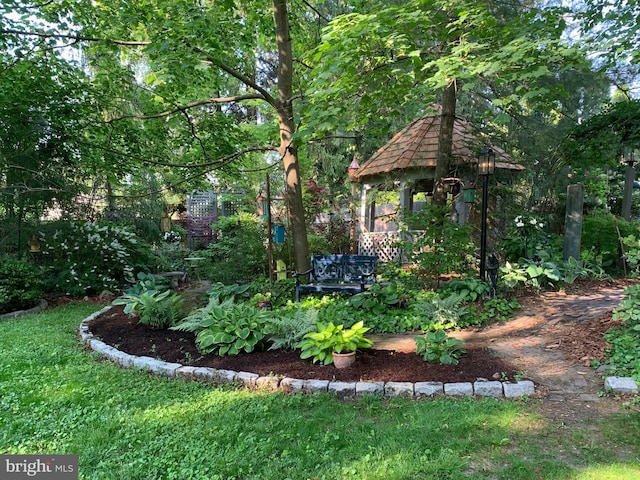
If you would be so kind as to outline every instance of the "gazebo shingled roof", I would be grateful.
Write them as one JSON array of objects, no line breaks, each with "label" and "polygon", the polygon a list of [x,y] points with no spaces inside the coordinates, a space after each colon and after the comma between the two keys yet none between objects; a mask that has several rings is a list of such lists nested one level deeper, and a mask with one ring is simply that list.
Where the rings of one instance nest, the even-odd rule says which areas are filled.
[{"label": "gazebo shingled roof", "polygon": [[[426,115],[415,120],[399,132],[362,165],[354,176],[354,180],[363,183],[379,180],[395,173],[399,177],[404,176],[410,172],[421,173],[425,179],[425,168],[434,170],[436,166],[441,115]],[[471,124],[460,117],[456,117],[454,123],[452,156],[455,164],[476,164],[478,148],[481,144]],[[519,171],[525,170],[523,166],[513,162],[512,158],[502,149],[492,146],[496,156],[496,169]]]}]

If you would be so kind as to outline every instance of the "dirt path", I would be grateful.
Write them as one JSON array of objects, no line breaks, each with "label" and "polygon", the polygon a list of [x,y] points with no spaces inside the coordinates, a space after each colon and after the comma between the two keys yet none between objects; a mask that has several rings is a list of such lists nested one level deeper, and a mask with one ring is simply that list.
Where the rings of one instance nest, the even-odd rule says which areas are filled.
[{"label": "dirt path", "polygon": [[[605,344],[601,334],[611,325],[611,312],[622,301],[624,285],[620,284],[598,285],[575,294],[568,294],[561,292],[547,292],[538,297],[528,298],[523,309],[512,320],[477,329],[470,329],[450,334],[468,343],[487,346],[518,367],[524,377],[533,380],[536,385],[536,397],[543,400],[542,405],[545,415],[568,423],[572,420],[578,422],[589,416],[610,413],[618,410],[620,402],[601,395],[604,385],[604,377],[589,365],[603,350]],[[412,335],[385,339],[386,345],[379,348],[415,349]]]},{"label": "dirt path", "polygon": [[[603,322],[623,298],[623,288],[603,288],[583,295],[570,295],[555,292],[547,293],[531,302],[515,319],[503,324],[497,324],[481,330],[460,332],[457,336],[469,343],[483,343],[518,366],[526,377],[535,381],[540,396],[552,403],[582,402],[585,408],[603,407],[609,410],[607,399],[598,395],[603,389],[604,378],[591,367],[589,355],[578,358],[570,358],[574,343],[584,348],[586,342],[591,342],[591,330],[593,322]],[[596,335],[601,335],[601,329],[597,329]]]}]

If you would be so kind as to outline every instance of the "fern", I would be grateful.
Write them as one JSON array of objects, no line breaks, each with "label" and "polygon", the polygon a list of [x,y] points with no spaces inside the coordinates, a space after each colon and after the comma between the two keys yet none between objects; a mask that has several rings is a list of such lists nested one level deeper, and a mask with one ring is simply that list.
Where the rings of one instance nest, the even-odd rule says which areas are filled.
[{"label": "fern", "polygon": [[298,343],[302,340],[305,334],[315,330],[318,320],[318,309],[298,309],[293,317],[273,318],[273,332],[269,339],[270,345],[269,350],[283,349],[286,350],[293,350]]},{"label": "fern", "polygon": [[453,294],[444,298],[437,297],[429,301],[421,302],[417,305],[417,309],[425,316],[431,320],[432,327],[441,328],[452,328],[457,326],[460,319],[466,314],[468,309],[463,304],[465,300],[464,296],[460,294]]}]

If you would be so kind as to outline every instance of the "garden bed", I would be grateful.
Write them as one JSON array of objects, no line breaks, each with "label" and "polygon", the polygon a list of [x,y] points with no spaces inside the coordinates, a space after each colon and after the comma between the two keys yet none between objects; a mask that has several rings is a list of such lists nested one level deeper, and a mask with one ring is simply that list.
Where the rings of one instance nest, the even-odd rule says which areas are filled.
[{"label": "garden bed", "polygon": [[347,369],[339,370],[332,365],[322,366],[299,358],[299,352],[275,351],[265,351],[221,357],[212,354],[203,355],[196,349],[193,333],[153,329],[124,314],[121,306],[111,308],[105,315],[92,321],[90,327],[92,333],[106,343],[132,355],[153,357],[161,360],[189,365],[250,372],[265,376],[271,374],[290,378],[347,381],[399,381],[414,382],[429,381],[452,382],[468,382],[483,378],[488,380],[515,379],[517,369],[485,347],[478,346],[470,347],[457,365],[436,365],[428,363],[415,353],[403,353],[386,350],[371,349],[359,352],[356,363]]}]

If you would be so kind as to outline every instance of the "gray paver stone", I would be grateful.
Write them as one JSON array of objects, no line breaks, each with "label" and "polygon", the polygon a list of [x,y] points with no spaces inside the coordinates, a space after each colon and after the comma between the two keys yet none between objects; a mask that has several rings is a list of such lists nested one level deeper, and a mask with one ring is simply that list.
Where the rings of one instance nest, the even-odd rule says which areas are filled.
[{"label": "gray paver stone", "polygon": [[471,382],[457,382],[453,383],[444,383],[444,391],[445,395],[450,396],[457,396],[461,397],[473,395],[473,386]]},{"label": "gray paver stone", "polygon": [[390,397],[405,396],[411,397],[414,393],[414,384],[410,382],[385,382],[385,395]]},{"label": "gray paver stone", "polygon": [[206,381],[220,381],[218,375],[218,371],[212,368],[206,367],[197,367],[193,372],[194,378]]},{"label": "gray paver stone", "polygon": [[132,367],[134,364],[135,356],[117,350],[114,352],[112,357],[108,357],[113,361],[119,365],[123,367]]},{"label": "gray paver stone", "polygon": [[152,359],[147,362],[147,368],[154,373],[161,375],[172,377],[175,377],[177,369],[182,366],[181,364],[161,361],[156,359]]},{"label": "gray paver stone", "polygon": [[473,383],[474,394],[479,396],[499,398],[503,397],[503,390],[502,383],[498,381],[477,381]]},{"label": "gray paver stone", "polygon": [[611,376],[605,379],[605,388],[610,389],[614,392],[619,393],[638,393],[638,386],[632,378]]},{"label": "gray paver stone", "polygon": [[191,379],[195,378],[195,373],[198,367],[190,366],[180,366],[176,371],[176,376],[179,377]]},{"label": "gray paver stone", "polygon": [[268,390],[272,390],[274,391],[278,389],[281,380],[277,377],[271,376],[261,376],[256,379],[256,387]]},{"label": "gray paver stone", "polygon": [[153,358],[146,356],[141,356],[137,357],[135,357],[134,356],[133,367],[141,369],[149,369],[149,362],[154,360]]},{"label": "gray paver stone", "polygon": [[355,388],[356,396],[371,395],[380,396],[384,395],[384,382],[357,382]]},{"label": "gray paver stone", "polygon": [[213,369],[214,380],[217,382],[226,383],[230,383],[235,381],[237,374],[235,371],[229,370],[217,369]]},{"label": "gray paver stone", "polygon": [[304,383],[304,390],[305,390],[311,393],[325,393],[328,391],[329,381],[325,380],[305,380]]},{"label": "gray paver stone", "polygon": [[416,382],[414,386],[414,393],[416,397],[432,397],[436,396],[443,395],[444,391],[444,384],[441,382]]},{"label": "gray paver stone", "polygon": [[535,393],[534,383],[529,380],[523,380],[515,383],[507,382],[503,382],[503,386],[504,394],[506,398],[515,398],[527,395],[531,395]]},{"label": "gray paver stone", "polygon": [[97,339],[94,338],[89,340],[89,345],[91,349],[99,353],[102,353],[107,346],[105,343]]},{"label": "gray paver stone", "polygon": [[260,375],[254,373],[244,372],[238,372],[236,376],[236,381],[243,383],[247,387],[256,387],[256,382]]},{"label": "gray paver stone", "polygon": [[347,382],[329,382],[328,389],[329,393],[333,393],[340,399],[353,397],[355,394],[355,383]]},{"label": "gray paver stone", "polygon": [[286,377],[280,381],[280,389],[289,392],[295,393],[299,393],[303,391],[305,383],[305,381],[303,380]]}]

